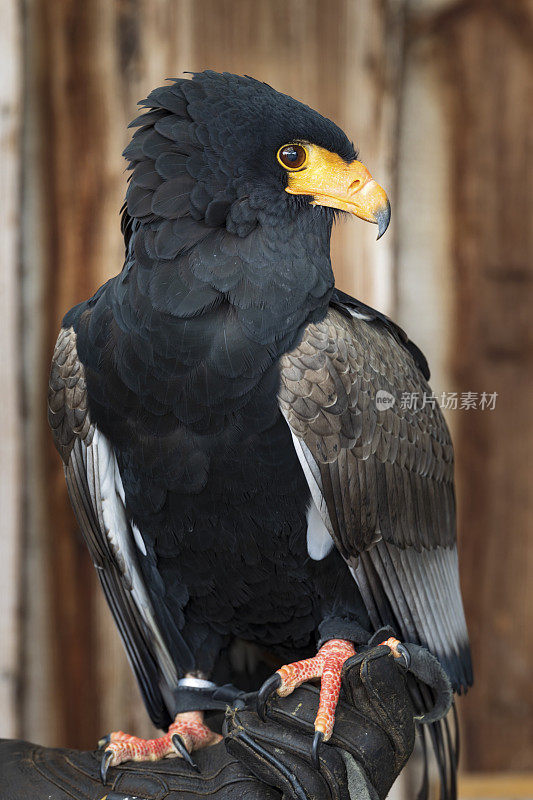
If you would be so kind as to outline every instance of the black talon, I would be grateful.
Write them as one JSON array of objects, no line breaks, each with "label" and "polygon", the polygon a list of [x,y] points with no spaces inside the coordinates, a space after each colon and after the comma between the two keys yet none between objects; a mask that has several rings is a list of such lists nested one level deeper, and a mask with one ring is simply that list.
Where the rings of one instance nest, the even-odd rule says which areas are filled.
[{"label": "black talon", "polygon": [[105,786],[107,774],[107,772],[114,755],[112,750],[105,750],[101,760],[100,769],[100,774],[102,782]]},{"label": "black talon", "polygon": [[262,721],[266,723],[266,707],[269,697],[280,687],[282,682],[281,677],[278,673],[274,673],[271,677],[264,682],[257,695],[257,703],[256,707],[257,713]]},{"label": "black talon", "polygon": [[410,653],[404,646],[402,643],[398,644],[396,650],[400,653],[404,660],[406,669],[409,669],[411,661]]},{"label": "black talon", "polygon": [[98,741],[98,749],[100,750],[105,748],[107,744],[109,744],[111,740],[111,738],[110,734],[106,734],[105,736],[101,737]]},{"label": "black talon", "polygon": [[182,738],[177,733],[173,733],[171,737],[172,744],[177,753],[182,756],[182,757],[195,771],[199,773],[200,771],[198,766],[191,756],[186,748]]},{"label": "black talon", "polygon": [[313,767],[320,773],[320,767],[319,752],[320,746],[324,739],[324,733],[320,731],[316,731],[313,739],[311,759]]}]

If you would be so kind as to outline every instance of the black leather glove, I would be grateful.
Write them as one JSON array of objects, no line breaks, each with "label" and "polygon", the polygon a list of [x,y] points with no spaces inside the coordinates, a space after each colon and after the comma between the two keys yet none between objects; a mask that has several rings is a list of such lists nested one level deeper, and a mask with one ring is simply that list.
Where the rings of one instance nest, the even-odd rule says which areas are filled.
[{"label": "black leather glove", "polygon": [[199,769],[198,774],[181,758],[165,759],[159,762],[125,763],[116,768],[109,768],[108,783],[104,786],[99,778],[101,752],[83,752],[64,749],[46,748],[20,741],[0,741],[0,800],[108,800],[207,800],[280,800],[279,792],[255,779],[238,760],[230,756],[222,743],[195,752],[194,757]]},{"label": "black leather glove", "polygon": [[[228,711],[226,722],[226,749],[268,786],[275,786],[288,798],[297,800],[373,800],[385,798],[413,750],[415,735],[415,721],[430,722],[440,718],[449,710],[452,697],[450,684],[438,662],[425,649],[412,645],[401,645],[402,658],[395,658],[388,646],[370,647],[348,660],[343,669],[341,700],[337,707],[333,734],[329,742],[320,746],[320,771],[315,768],[312,753],[313,725],[318,703],[318,689],[306,683],[285,699],[274,695],[269,702],[267,723],[262,723],[253,711]],[[437,699],[436,707],[423,719],[416,716],[407,685],[409,671],[433,688]]]}]

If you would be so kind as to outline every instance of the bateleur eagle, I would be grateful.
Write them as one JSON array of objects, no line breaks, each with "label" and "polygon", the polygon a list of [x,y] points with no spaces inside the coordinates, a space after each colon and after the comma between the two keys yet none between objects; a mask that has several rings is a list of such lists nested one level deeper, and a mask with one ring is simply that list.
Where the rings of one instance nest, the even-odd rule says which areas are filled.
[{"label": "bateleur eagle", "polygon": [[[403,393],[430,394],[426,359],[400,328],[382,314],[336,289],[330,258],[330,236],[335,215],[346,212],[377,224],[381,237],[391,217],[387,197],[358,159],[353,144],[337,126],[310,108],[252,78],[207,71],[154,90],[141,105],[149,109],[132,123],[136,130],[125,152],[131,171],[122,220],[126,254],[122,271],[65,316],[52,360],[48,418],[64,465],[70,498],[152,720],[169,733],[148,743],[119,732],[107,737],[104,768],[129,758],[151,758],[194,749],[216,740],[200,715],[238,696],[226,656],[237,641],[251,643],[287,662],[266,686],[285,694],[305,679],[324,675],[316,741],[330,736],[342,664],[373,631],[389,625],[400,639],[424,645],[440,660],[457,692],[472,683],[471,663],[457,569],[452,443],[440,409],[430,403],[414,411],[400,402]],[[440,727],[431,736],[441,763],[450,747],[449,729]],[[377,392],[387,392],[393,405],[376,403]],[[422,710],[429,698],[413,688]]]}]

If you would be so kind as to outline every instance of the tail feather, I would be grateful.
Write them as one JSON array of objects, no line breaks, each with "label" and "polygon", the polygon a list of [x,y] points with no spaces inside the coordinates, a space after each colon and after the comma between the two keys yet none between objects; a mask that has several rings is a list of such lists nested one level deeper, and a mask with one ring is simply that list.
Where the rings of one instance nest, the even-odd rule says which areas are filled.
[{"label": "tail feather", "polygon": [[[452,736],[449,717],[427,725],[421,724],[419,728],[421,737],[424,767],[420,790],[416,800],[428,800],[429,794],[429,766],[432,753],[438,771],[440,788],[439,796],[440,800],[457,800],[457,769],[459,754],[459,744],[456,709],[454,703],[452,717],[456,735]],[[436,699],[432,690],[412,679],[409,683],[410,694],[417,716],[428,712],[434,705]],[[430,751],[427,746],[427,738],[429,738]]]}]

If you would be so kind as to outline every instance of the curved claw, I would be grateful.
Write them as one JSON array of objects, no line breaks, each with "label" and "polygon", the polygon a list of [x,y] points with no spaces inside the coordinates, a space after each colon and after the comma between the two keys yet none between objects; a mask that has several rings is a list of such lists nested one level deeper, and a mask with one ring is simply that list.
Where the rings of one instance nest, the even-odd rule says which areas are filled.
[{"label": "curved claw", "polygon": [[266,706],[269,698],[281,685],[282,681],[281,677],[278,673],[274,673],[270,678],[265,681],[259,690],[257,696],[257,702],[256,709],[258,715],[263,722],[266,722]]},{"label": "curved claw", "polygon": [[196,763],[192,758],[190,754],[186,748],[182,738],[177,733],[173,733],[171,737],[172,744],[175,750],[196,772],[200,772],[198,765]]},{"label": "curved claw", "polygon": [[114,755],[113,751],[109,750],[105,750],[103,754],[100,766],[100,774],[102,782],[105,786],[107,775],[108,769],[113,759]]},{"label": "curved claw", "polygon": [[105,735],[98,740],[98,748],[99,750],[103,749],[110,743],[111,739],[110,733]]},{"label": "curved claw", "polygon": [[411,661],[411,657],[409,651],[405,648],[403,644],[399,643],[396,648],[398,652],[403,658],[405,662],[405,669],[409,669]]},{"label": "curved claw", "polygon": [[311,761],[313,766],[316,771],[320,772],[320,762],[319,758],[320,748],[321,743],[324,741],[324,733],[321,731],[316,731],[313,740],[311,757]]}]

